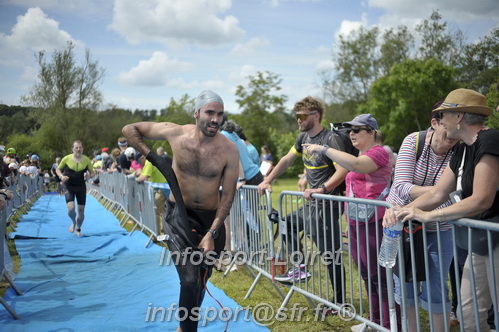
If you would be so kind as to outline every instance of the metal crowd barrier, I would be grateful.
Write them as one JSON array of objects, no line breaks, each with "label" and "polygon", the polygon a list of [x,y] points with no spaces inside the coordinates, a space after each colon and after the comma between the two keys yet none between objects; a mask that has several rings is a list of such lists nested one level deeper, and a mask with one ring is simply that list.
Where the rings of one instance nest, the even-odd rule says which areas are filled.
[{"label": "metal crowd barrier", "polygon": [[[22,291],[16,286],[13,280],[15,276],[11,268],[6,266],[11,260],[7,244],[7,226],[15,230],[16,225],[13,219],[16,218],[19,220],[23,214],[27,213],[30,208],[39,197],[43,191],[43,180],[39,177],[32,177],[20,175],[17,183],[6,188],[14,193],[14,198],[8,201],[6,208],[0,211],[0,281],[4,276],[17,295],[23,295]],[[20,319],[20,317],[10,305],[0,295],[0,302],[15,320]]]},{"label": "metal crowd barrier", "polygon": [[[352,318],[378,331],[407,331],[407,310],[405,274],[405,266],[415,268],[417,263],[425,266],[426,280],[429,280],[429,260],[425,249],[424,264],[415,260],[415,248],[411,246],[411,262],[405,263],[402,245],[399,249],[397,269],[401,279],[401,314],[398,314],[394,296],[393,270],[380,267],[377,263],[383,231],[380,221],[373,222],[370,229],[365,227],[366,221],[361,218],[351,226],[345,222],[345,203],[390,208],[391,204],[383,201],[314,194],[311,201],[306,201],[301,192],[283,191],[279,197],[278,239],[274,239],[274,225],[269,216],[273,210],[270,192],[260,197],[255,186],[243,186],[236,194],[230,213],[232,260],[224,275],[229,274],[231,264],[244,264],[255,278],[245,297],[249,297],[263,276],[273,282],[274,287],[283,300],[277,314],[285,308],[294,293],[302,294],[312,306],[323,305],[339,311],[346,317]],[[108,208],[118,209],[136,221],[139,226],[157,236],[153,189],[126,179],[122,174],[102,175],[98,190]],[[494,246],[497,241],[493,234],[499,234],[499,224],[468,219],[451,220],[453,243],[452,247],[454,260],[458,261],[455,227],[467,227],[474,230],[481,229],[488,231],[488,261],[493,270],[499,266],[498,248]],[[302,261],[307,268],[304,278],[289,282],[289,291],[285,296],[276,284],[275,278],[291,269]],[[416,295],[415,302],[417,331],[435,331],[431,306],[428,313],[419,310],[420,299]],[[359,242],[353,247],[352,238],[360,235],[377,243],[376,250],[368,250],[363,253]],[[323,228],[323,217],[329,220],[339,219],[337,230],[333,227]],[[441,285],[449,281],[449,272],[440,267]],[[473,297],[475,322],[480,320],[476,293]],[[361,271],[354,262],[351,252],[356,252],[356,261],[365,261],[366,268]],[[377,298],[370,297],[373,287],[386,286]],[[379,307],[381,322],[375,323],[371,318],[375,307]],[[458,316],[462,317],[461,296],[457,291]],[[456,277],[458,291],[461,287],[457,263],[453,272]],[[492,291],[497,293],[497,277],[494,273],[491,285]],[[428,243],[425,224],[423,227],[423,245],[426,249]],[[420,285],[417,281],[410,285],[418,295]],[[349,228],[347,243],[343,243],[342,233]],[[492,300],[494,309],[499,307],[499,300],[496,295]],[[468,250],[468,257],[472,267],[475,254]],[[470,274],[472,288],[476,286],[475,275]],[[438,256],[442,253],[442,242],[438,239]],[[494,317],[495,325],[499,326],[497,308]],[[475,232],[471,231],[467,241],[471,243]],[[374,215],[375,220],[381,219],[377,208]],[[448,328],[450,322],[445,314],[444,323]],[[341,285],[340,289],[335,292],[334,285]],[[382,306],[388,300],[388,310]],[[367,285],[367,299],[363,285]],[[441,290],[441,299],[447,295]],[[428,301],[432,302],[430,293]],[[342,302],[336,299],[342,297]],[[460,330],[464,331],[461,323]]]},{"label": "metal crowd barrier", "polygon": [[[362,204],[385,207],[391,207],[387,202],[338,196],[314,194],[312,202],[305,200],[302,192],[282,191],[279,197],[279,238],[278,259],[285,262],[286,269],[299,277],[290,281],[290,289],[278,312],[282,311],[295,292],[304,296],[312,307],[323,306],[330,309],[340,311],[342,315],[356,320],[379,331],[391,331],[363,317],[368,313],[371,318],[373,314],[372,308],[376,305],[380,307],[380,315],[393,323],[392,331],[397,329],[391,269],[387,269],[386,280],[381,276],[385,269],[377,264],[379,248],[383,234],[381,224],[376,221],[373,227],[376,231],[372,235],[362,219],[355,224],[356,234],[360,234],[361,228],[368,242],[375,241],[379,244],[375,252],[368,251],[361,258],[360,241],[356,243],[356,248],[352,247],[352,231],[348,231],[348,244],[343,244],[341,235],[345,228],[343,218],[343,203]],[[368,281],[368,293],[372,293],[373,281],[378,285],[387,285],[387,294],[381,294],[376,300],[364,295],[363,279]],[[350,252],[356,249],[358,261],[366,260],[370,262],[375,259],[373,270],[368,263],[362,279],[361,270],[354,267],[352,255],[346,255],[346,251]],[[382,301],[388,301],[389,308],[388,312],[381,307]],[[375,219],[381,218],[376,208],[374,215]],[[368,304],[366,309],[365,304],[366,299]],[[338,222],[335,226],[335,218]]]},{"label": "metal crowd barrier", "polygon": [[[253,282],[244,298],[248,299],[262,276],[272,280],[274,276],[275,267],[274,236],[274,225],[269,216],[272,212],[272,202],[270,192],[266,191],[265,195],[259,195],[257,186],[245,185],[235,192],[235,197],[230,212],[231,250],[230,254],[231,260],[224,274],[224,278],[231,271],[231,267],[235,264],[246,266],[254,278]],[[276,284],[273,285],[277,292],[284,298],[284,294]]]},{"label": "metal crowd barrier", "polygon": [[99,186],[94,186],[89,193],[97,198],[103,204],[106,209],[110,210],[117,215],[122,214],[120,221],[120,226],[131,219],[136,223],[130,234],[131,235],[138,227],[142,231],[147,230],[149,234],[149,239],[145,246],[147,247],[153,238],[157,238],[160,232],[159,226],[156,220],[155,214],[156,208],[154,200],[154,194],[156,189],[160,189],[166,191],[165,195],[168,195],[169,187],[167,184],[157,184],[149,182],[138,183],[134,178],[128,178],[121,173],[103,173],[99,175],[100,181]]},{"label": "metal crowd barrier", "polygon": [[[488,275],[489,285],[491,289],[492,307],[488,312],[493,314],[493,321],[496,331],[499,327],[499,273],[495,274],[499,269],[499,225],[498,223],[475,220],[466,218],[463,218],[458,220],[449,222],[453,224],[452,232],[454,244],[457,244],[456,227],[467,227],[468,231],[467,244],[467,259],[470,265],[470,272],[469,276],[471,283],[472,290],[473,306],[473,313],[475,321],[474,326],[480,327],[480,322],[488,317],[479,317],[478,305],[478,301],[476,289],[477,283],[473,268],[474,264],[474,260],[486,258],[490,267],[484,271],[478,267],[479,276]],[[479,230],[486,231],[487,250],[484,256],[473,251],[474,236],[478,236]],[[459,276],[458,266],[456,264],[454,271],[457,284],[457,289],[461,289],[461,282]],[[461,293],[458,291],[459,317],[463,317]],[[453,257],[456,262],[458,259],[457,246],[453,245]],[[460,330],[464,331],[463,324],[460,324]],[[463,274],[462,278],[467,278],[467,275]],[[482,238],[478,237],[479,241]]]},{"label": "metal crowd barrier", "polygon": [[[490,265],[490,270],[479,270],[480,275],[488,274],[490,282],[492,305],[490,312],[490,320],[497,329],[499,325],[499,315],[498,310],[499,296],[498,281],[499,275],[495,271],[499,266],[499,224],[465,218],[448,222],[453,226],[447,235],[451,235],[452,243],[445,249],[441,227],[437,222],[437,232],[427,232],[426,225],[422,225],[421,235],[424,251],[420,252],[415,246],[413,231],[409,231],[409,240],[410,262],[405,262],[404,254],[401,247],[399,251],[398,260],[400,268],[398,272],[401,280],[401,301],[402,327],[404,331],[408,330],[407,311],[408,307],[407,298],[408,286],[413,293],[418,295],[421,291],[421,282],[414,279],[406,283],[405,266],[415,272],[418,268],[423,271],[427,289],[438,286],[441,290],[436,299],[432,299],[431,291],[427,292],[427,302],[435,304],[430,305],[426,314],[421,309],[421,300],[419,296],[415,296],[415,314],[417,319],[411,330],[424,331],[439,331],[434,322],[433,313],[444,313],[443,317],[444,325],[448,331],[451,324],[447,315],[451,309],[445,304],[448,296],[452,307],[453,297],[458,299],[456,308],[460,331],[464,331],[461,288],[461,281],[462,277],[470,278],[471,288],[476,289],[477,284],[476,280],[477,276],[473,272],[474,260],[485,257]],[[432,280],[429,272],[430,264],[434,263],[434,259],[430,259],[428,251],[430,233],[436,238],[437,257],[439,262],[438,266],[432,266],[439,274],[441,283],[437,284],[437,280]],[[477,292],[472,290],[473,312],[472,317],[468,317],[474,330],[481,330],[479,322],[485,320],[489,317],[479,317]],[[487,248],[485,255],[480,255],[472,252],[472,244],[479,230],[486,231],[486,239],[482,238]],[[469,249],[463,249],[458,246],[456,227],[466,227],[469,235],[459,243],[466,245]],[[449,269],[443,268],[444,249],[452,251],[452,256],[454,268]],[[469,260],[470,268],[470,274],[463,275],[462,266],[466,260]],[[449,293],[445,293],[445,286],[451,282],[454,277],[456,292],[449,287]],[[428,317],[428,323],[424,324],[421,317]],[[410,221],[409,228],[413,228]],[[419,252],[420,257],[416,258]],[[485,282],[481,278],[481,283]]]}]

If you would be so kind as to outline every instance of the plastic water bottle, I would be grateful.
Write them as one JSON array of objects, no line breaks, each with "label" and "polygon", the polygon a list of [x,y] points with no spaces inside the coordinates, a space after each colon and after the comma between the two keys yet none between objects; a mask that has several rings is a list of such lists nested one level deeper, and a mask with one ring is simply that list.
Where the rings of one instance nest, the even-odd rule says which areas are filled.
[{"label": "plastic water bottle", "polygon": [[396,224],[389,228],[385,228],[380,251],[378,261],[380,265],[386,268],[392,268],[395,264],[398,251],[399,247],[400,239],[403,228],[403,224],[400,220]]}]

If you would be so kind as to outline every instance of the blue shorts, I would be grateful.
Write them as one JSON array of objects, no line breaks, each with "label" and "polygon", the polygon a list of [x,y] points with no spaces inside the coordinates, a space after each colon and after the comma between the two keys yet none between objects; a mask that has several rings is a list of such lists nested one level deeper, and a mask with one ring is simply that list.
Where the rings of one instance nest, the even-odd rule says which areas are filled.
[{"label": "blue shorts", "polygon": [[[444,283],[445,311],[443,307],[442,292],[438,251],[438,244],[437,240],[438,232],[427,232],[427,256],[429,268],[429,281],[418,282],[416,284],[422,308],[429,311],[428,291],[428,287],[430,288],[431,300],[431,313],[437,313],[450,312],[451,306],[448,293],[449,293],[447,280],[450,266],[453,256],[452,230],[440,231],[442,252],[441,257],[443,269]],[[406,285],[405,301],[408,307],[415,307],[414,287],[412,282],[408,282]],[[399,305],[402,301],[400,279],[394,274],[395,292],[395,300]]]}]

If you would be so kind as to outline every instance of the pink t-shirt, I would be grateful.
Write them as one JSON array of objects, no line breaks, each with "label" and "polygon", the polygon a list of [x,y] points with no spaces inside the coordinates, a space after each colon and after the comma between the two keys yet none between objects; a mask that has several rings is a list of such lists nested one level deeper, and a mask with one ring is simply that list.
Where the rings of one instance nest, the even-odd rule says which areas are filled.
[{"label": "pink t-shirt", "polygon": [[142,169],[143,167],[143,165],[138,162],[134,160],[133,160],[131,164],[131,168],[135,170]]},{"label": "pink t-shirt", "polygon": [[[362,174],[354,172],[349,172],[346,177],[345,181],[346,185],[346,196],[351,198],[350,189],[352,189],[353,197],[360,198],[377,199],[387,186],[391,178],[392,168],[389,154],[387,152],[381,145],[376,145],[363,154],[372,159],[379,168],[373,172],[366,174]],[[382,218],[384,214],[384,207],[378,207],[378,218]],[[386,196],[381,199],[386,201]],[[352,219],[351,222],[355,223]]]}]

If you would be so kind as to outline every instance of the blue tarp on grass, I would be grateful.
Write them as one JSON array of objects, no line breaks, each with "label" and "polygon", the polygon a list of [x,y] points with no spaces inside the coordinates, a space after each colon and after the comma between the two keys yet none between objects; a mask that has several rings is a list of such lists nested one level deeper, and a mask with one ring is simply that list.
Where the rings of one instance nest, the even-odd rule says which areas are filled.
[{"label": "blue tarp on grass", "polygon": [[[64,198],[56,195],[45,195],[40,198],[18,224],[17,232],[9,234],[14,238],[21,261],[21,269],[14,282],[25,294],[19,297],[11,287],[3,297],[22,319],[15,321],[4,308],[0,305],[0,331],[135,331],[139,330],[158,331],[174,331],[178,325],[174,311],[168,308],[176,308],[179,294],[179,280],[174,265],[160,265],[161,247],[154,245],[144,248],[148,238],[138,231],[129,236],[112,213],[103,208],[95,198],[88,196],[82,233],[86,236],[80,237],[68,232],[70,224]],[[245,311],[235,315],[240,306],[209,282],[208,289],[223,306],[229,308],[229,331],[268,331],[268,329],[257,325]],[[206,323],[200,322],[200,331],[224,331],[226,324],[224,320],[205,317]],[[207,294],[202,308],[209,308],[209,316],[223,317],[219,304]]]}]

